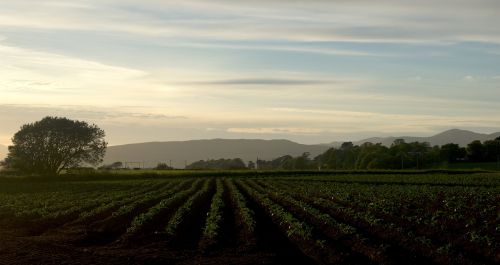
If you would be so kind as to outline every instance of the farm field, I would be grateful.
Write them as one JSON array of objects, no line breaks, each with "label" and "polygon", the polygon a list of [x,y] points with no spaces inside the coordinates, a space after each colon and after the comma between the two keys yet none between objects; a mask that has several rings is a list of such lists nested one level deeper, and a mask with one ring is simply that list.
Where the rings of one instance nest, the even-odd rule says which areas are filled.
[{"label": "farm field", "polygon": [[500,258],[500,173],[440,174],[379,174],[373,173],[359,174],[267,173],[242,174],[227,172],[223,173],[183,174],[113,175],[50,178],[46,180],[33,178],[19,179],[0,179],[0,264],[499,264]]}]

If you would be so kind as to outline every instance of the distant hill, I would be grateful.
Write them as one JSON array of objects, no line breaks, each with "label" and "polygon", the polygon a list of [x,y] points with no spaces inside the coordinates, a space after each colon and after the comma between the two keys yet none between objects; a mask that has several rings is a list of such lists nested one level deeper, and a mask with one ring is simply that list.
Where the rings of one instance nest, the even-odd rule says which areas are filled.
[{"label": "distant hill", "polygon": [[310,152],[312,158],[325,151],[330,147],[323,145],[305,145],[286,140],[231,139],[214,139],[210,140],[201,140],[141,143],[113,146],[108,147],[104,161],[106,165],[117,161],[128,162],[145,162],[147,167],[154,166],[158,161],[170,163],[172,159],[172,166],[178,168],[184,168],[185,163],[189,164],[196,161],[209,159],[232,158],[240,158],[246,161],[254,161],[258,158],[267,160],[276,158],[285,155],[298,156],[305,152]]},{"label": "distant hill", "polygon": [[7,156],[8,150],[7,146],[1,145],[0,146],[0,161],[4,159]]},{"label": "distant hill", "polygon": [[382,143],[384,145],[389,146],[397,139],[403,139],[407,142],[429,142],[431,146],[438,145],[443,145],[449,143],[455,143],[465,147],[466,145],[475,140],[485,141],[494,139],[500,136],[500,132],[489,134],[483,134],[465,130],[454,129],[448,130],[430,137],[414,137],[410,136],[388,137],[382,137],[384,138],[377,137],[365,139],[360,141],[354,142],[354,144],[359,145],[366,142],[378,143]]},{"label": "distant hill", "polygon": [[[308,145],[296,143],[288,140],[231,139],[212,139],[210,140],[174,141],[166,142],[152,142],[121,145],[108,147],[106,155],[104,159],[104,164],[110,164],[117,161],[126,162],[136,162],[130,165],[130,167],[135,167],[143,164],[147,167],[153,167],[159,162],[172,163],[172,166],[178,168],[184,168],[185,163],[189,164],[196,161],[209,159],[232,158],[241,158],[246,162],[251,160],[254,161],[258,158],[268,160],[276,158],[284,155],[298,156],[305,152],[309,152],[312,158],[322,153],[332,146],[336,147],[340,146],[341,142],[335,142],[328,144]],[[500,137],[500,132],[491,134],[483,134],[465,130],[453,129],[428,137],[399,136],[397,137],[376,137],[354,142],[355,146],[366,142],[379,143],[389,146],[397,139],[403,139],[407,142],[428,142],[432,145],[443,145],[449,143],[455,143],[464,146],[475,140],[485,141]]]}]

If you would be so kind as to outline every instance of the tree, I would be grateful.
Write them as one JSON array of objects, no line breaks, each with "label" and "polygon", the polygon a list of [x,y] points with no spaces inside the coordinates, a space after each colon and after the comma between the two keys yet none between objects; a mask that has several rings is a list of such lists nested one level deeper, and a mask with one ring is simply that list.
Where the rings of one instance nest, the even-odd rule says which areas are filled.
[{"label": "tree", "polygon": [[459,160],[457,159],[463,158],[463,154],[459,145],[457,144],[449,143],[442,146],[441,145],[440,154],[441,160],[449,162],[455,162]]},{"label": "tree", "polygon": [[483,144],[483,148],[485,160],[487,162],[497,162],[497,161],[500,156],[500,142],[499,138],[496,138],[498,139],[485,141]]},{"label": "tree", "polygon": [[294,158],[293,167],[293,169],[299,170],[303,170],[312,168],[312,166],[310,158],[309,159],[310,153],[308,152],[304,152],[301,156]]},{"label": "tree", "polygon": [[58,174],[64,169],[78,166],[82,164],[95,165],[101,163],[106,149],[107,144],[104,139],[105,132],[93,124],[89,126],[88,122],[71,120],[66,118],[58,117],[46,117],[41,120],[33,123],[23,125],[19,131],[13,136],[12,141],[13,145],[9,147],[9,153],[7,158],[11,167],[24,173],[32,173],[45,175]]},{"label": "tree", "polygon": [[353,148],[354,146],[352,142],[343,142],[340,148],[342,150],[349,150]]},{"label": "tree", "polygon": [[467,155],[470,161],[477,162],[482,162],[484,154],[484,148],[481,142],[482,141],[476,140],[467,145]]},{"label": "tree", "polygon": [[234,158],[236,159],[221,159],[215,160],[211,159],[206,161],[202,160],[198,161],[186,166],[186,169],[198,170],[211,169],[224,170],[243,169],[247,169],[246,165],[243,161],[243,160],[239,158]]},{"label": "tree", "polygon": [[290,170],[294,169],[294,159],[293,157],[289,155],[285,155],[277,158],[270,161],[262,160],[258,159],[256,165],[256,167],[260,170]]},{"label": "tree", "polygon": [[157,170],[173,170],[173,168],[169,166],[165,163],[158,163],[156,167],[154,168]]}]

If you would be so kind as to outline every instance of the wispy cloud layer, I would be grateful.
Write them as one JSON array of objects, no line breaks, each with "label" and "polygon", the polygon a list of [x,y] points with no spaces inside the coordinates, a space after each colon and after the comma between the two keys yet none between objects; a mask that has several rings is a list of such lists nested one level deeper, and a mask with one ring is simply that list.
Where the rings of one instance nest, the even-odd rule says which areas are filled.
[{"label": "wispy cloud layer", "polygon": [[500,7],[497,1],[454,1],[450,0],[434,1],[422,1],[411,3],[391,0],[387,1],[266,1],[259,2],[229,1],[184,1],[180,2],[162,1],[144,1],[140,3],[125,1],[73,1],[72,5],[64,1],[28,1],[24,0],[2,4],[3,13],[0,20],[0,25],[46,29],[115,31],[136,34],[191,38],[195,37],[223,39],[273,39],[307,41],[390,42],[412,43],[427,42],[454,42],[467,41],[500,42],[498,28],[493,26],[497,12]]},{"label": "wispy cloud layer", "polygon": [[234,79],[222,80],[212,81],[198,82],[198,84],[221,85],[251,85],[282,86],[305,85],[312,85],[330,83],[335,83],[335,81],[319,80],[311,80],[289,79],[268,79],[252,78],[247,79]]},{"label": "wispy cloud layer", "polygon": [[[132,80],[137,79],[145,75],[142,71],[128,68],[108,65],[92,61],[49,53],[14,47],[10,46],[6,46],[0,43],[0,56],[2,59],[0,71],[0,86],[4,95],[11,93],[24,92],[36,94],[35,99],[39,99],[40,94],[50,97],[60,93],[79,94],[85,94],[93,92],[100,92],[104,94],[108,92],[116,92],[117,86],[123,85]],[[4,102],[9,100],[3,97]],[[16,103],[14,100],[10,103]]]},{"label": "wispy cloud layer", "polygon": [[340,138],[360,137],[393,132],[428,134],[446,127],[457,127],[484,130],[500,129],[498,117],[500,41],[500,2],[492,0],[469,1],[451,0],[410,2],[393,0],[373,1],[280,0],[264,1],[194,0],[178,1],[84,0],[66,1],[59,0],[41,1],[20,0],[4,2],[0,7],[0,111],[6,115],[0,115],[0,144],[5,143],[21,124],[38,119],[43,115],[58,115],[94,121],[107,128],[111,143],[151,140],[174,140],[217,137],[236,137],[289,138],[304,142],[327,142]]}]

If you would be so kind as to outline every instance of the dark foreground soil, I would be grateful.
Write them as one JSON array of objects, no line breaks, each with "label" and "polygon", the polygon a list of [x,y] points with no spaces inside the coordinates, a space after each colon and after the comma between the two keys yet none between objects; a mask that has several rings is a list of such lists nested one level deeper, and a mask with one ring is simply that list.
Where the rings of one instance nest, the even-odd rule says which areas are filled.
[{"label": "dark foreground soil", "polygon": [[[77,239],[71,237],[72,232],[65,235],[46,234],[37,236],[18,236],[14,231],[0,231],[0,265],[26,264],[67,264],[215,264],[219,265],[226,264],[290,264],[282,258],[283,253],[276,253],[259,250],[240,250],[236,248],[218,249],[211,252],[203,251],[171,248],[163,243],[156,243],[140,246],[125,246],[118,243],[104,246],[85,246],[79,243]],[[291,256],[297,255],[290,252]]]}]

